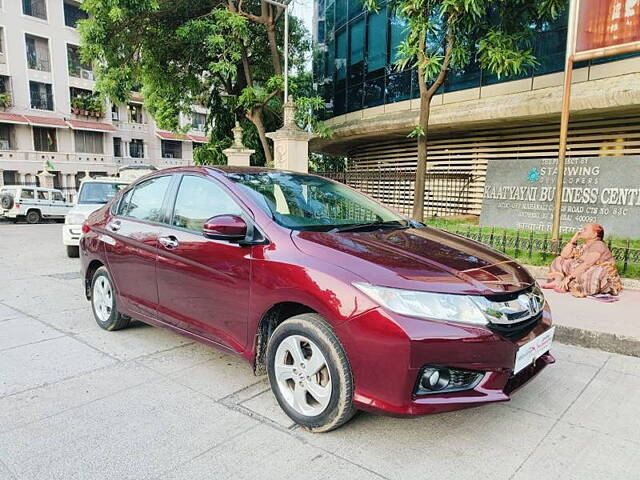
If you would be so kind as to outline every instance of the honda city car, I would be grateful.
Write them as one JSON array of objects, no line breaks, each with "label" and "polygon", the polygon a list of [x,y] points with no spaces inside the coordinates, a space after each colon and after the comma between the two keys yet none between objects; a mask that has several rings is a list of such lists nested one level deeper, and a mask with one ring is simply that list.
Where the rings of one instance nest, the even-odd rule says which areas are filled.
[{"label": "honda city car", "polygon": [[122,330],[132,319],[163,327],[244,357],[258,374],[266,372],[275,398],[289,417],[307,429],[318,432],[334,429],[348,421],[359,410],[401,415],[422,415],[504,401],[554,360],[550,352],[554,329],[542,292],[527,270],[510,258],[482,244],[414,222],[347,186],[315,175],[249,167],[182,167],[158,171],[139,179],[90,216],[83,225],[80,250],[85,289],[98,325],[107,330]]}]

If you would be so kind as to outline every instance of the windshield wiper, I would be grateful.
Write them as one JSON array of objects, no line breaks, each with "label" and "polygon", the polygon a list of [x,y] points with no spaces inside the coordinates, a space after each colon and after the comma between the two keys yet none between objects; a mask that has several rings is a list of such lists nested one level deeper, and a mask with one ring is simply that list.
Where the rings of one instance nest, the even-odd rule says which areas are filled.
[{"label": "windshield wiper", "polygon": [[383,229],[406,229],[410,227],[406,221],[385,221],[383,222],[375,222],[359,224],[350,224],[336,227],[330,230],[329,229],[329,233],[334,233],[372,230]]}]

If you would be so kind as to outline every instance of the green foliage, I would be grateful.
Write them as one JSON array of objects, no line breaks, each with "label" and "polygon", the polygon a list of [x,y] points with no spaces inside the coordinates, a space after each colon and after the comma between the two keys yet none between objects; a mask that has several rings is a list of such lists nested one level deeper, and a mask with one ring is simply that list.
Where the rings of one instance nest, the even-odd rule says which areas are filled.
[{"label": "green foliage", "polygon": [[309,171],[313,173],[341,172],[345,171],[347,163],[346,157],[325,154],[311,153],[309,160]]},{"label": "green foliage", "polygon": [[5,92],[6,93],[0,93],[0,106],[3,107],[9,107],[11,103],[11,98],[10,94]]},{"label": "green foliage", "polygon": [[94,93],[90,94],[83,94],[75,96],[71,100],[71,107],[76,109],[83,110],[102,115],[104,114],[104,105],[103,98],[99,94]]},{"label": "green foliage", "polygon": [[424,130],[422,126],[418,125],[416,125],[412,131],[406,136],[409,138],[417,138],[426,135]]},{"label": "green foliage", "polygon": [[[127,102],[135,85],[141,85],[146,107],[154,117],[160,128],[179,132],[179,113],[189,114],[193,104],[199,104],[212,111],[209,119],[211,142],[197,154],[198,162],[207,164],[219,162],[225,145],[230,144],[231,130],[238,119],[245,130],[245,146],[257,150],[251,161],[259,166],[265,164],[265,155],[255,125],[244,118],[254,108],[260,108],[259,114],[266,131],[273,131],[282,125],[281,95],[283,78],[274,71],[266,27],[232,10],[231,6],[238,2],[217,0],[85,0],[81,5],[91,16],[79,24],[82,37],[82,61],[96,64],[96,89],[118,103]],[[309,46],[308,34],[299,19],[290,17],[289,63],[293,71],[303,69]],[[244,0],[242,10],[250,15],[261,15],[261,0]],[[279,48],[283,45],[283,18],[276,23],[276,41]],[[242,59],[245,52],[251,75],[250,82],[244,71]]]}]

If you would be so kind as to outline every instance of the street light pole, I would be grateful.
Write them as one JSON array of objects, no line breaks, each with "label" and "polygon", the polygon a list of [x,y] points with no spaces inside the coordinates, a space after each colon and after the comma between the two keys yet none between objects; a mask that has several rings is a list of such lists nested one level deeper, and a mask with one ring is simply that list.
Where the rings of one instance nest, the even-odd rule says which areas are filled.
[{"label": "street light pole", "polygon": [[270,4],[284,9],[284,78],[284,103],[287,104],[288,100],[288,66],[289,34],[289,8],[291,0],[285,0],[284,2],[280,2],[273,0],[264,0],[265,2]]}]

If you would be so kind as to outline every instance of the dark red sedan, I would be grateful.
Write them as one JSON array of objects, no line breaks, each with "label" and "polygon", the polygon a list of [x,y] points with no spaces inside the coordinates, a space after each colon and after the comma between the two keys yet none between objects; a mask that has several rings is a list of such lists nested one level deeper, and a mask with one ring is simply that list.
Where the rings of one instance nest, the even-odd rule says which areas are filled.
[{"label": "dark red sedan", "polygon": [[549,352],[554,330],[542,293],[529,273],[513,260],[481,244],[413,222],[347,186],[317,176],[256,168],[189,167],[158,171],[137,181],[90,217],[82,228],[81,255],[87,298],[91,300],[97,324],[108,331],[124,328],[133,319],[164,327],[245,357],[258,373],[267,372],[276,401],[293,420],[313,431],[329,431],[348,421],[358,409],[404,415],[436,413],[504,400],[554,359]]}]

